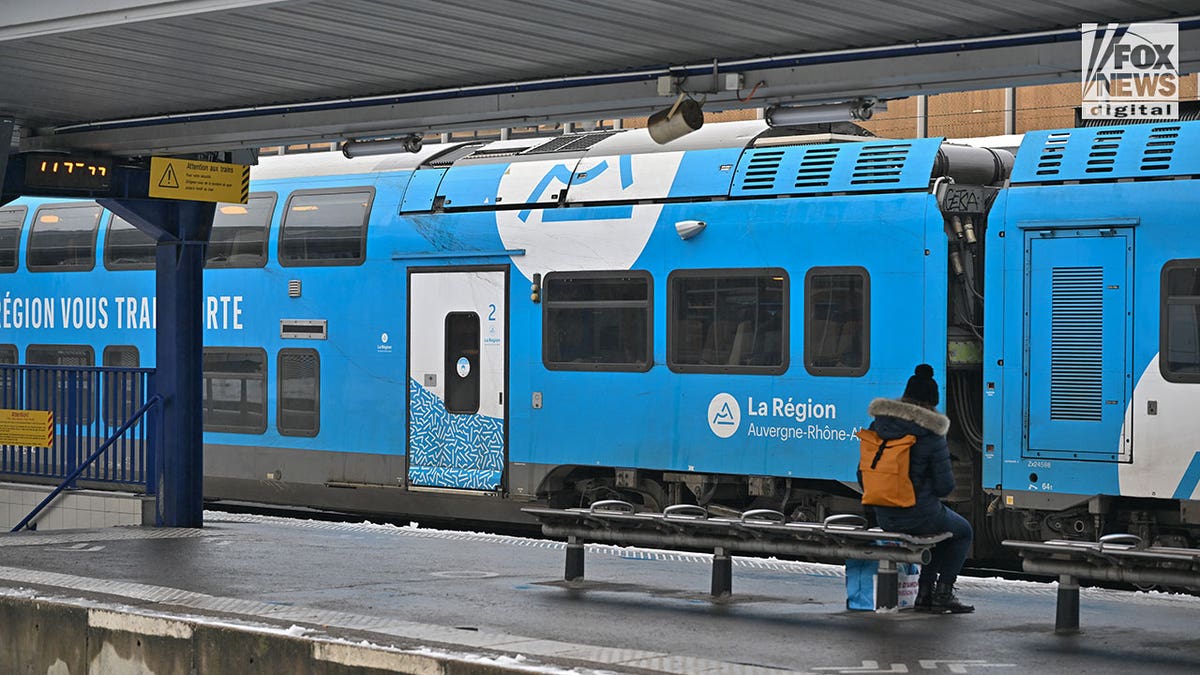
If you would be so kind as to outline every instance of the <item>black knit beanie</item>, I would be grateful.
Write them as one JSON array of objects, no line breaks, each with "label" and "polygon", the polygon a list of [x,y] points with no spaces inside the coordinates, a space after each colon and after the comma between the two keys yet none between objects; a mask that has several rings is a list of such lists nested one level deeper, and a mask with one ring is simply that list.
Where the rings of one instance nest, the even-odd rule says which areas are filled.
[{"label": "black knit beanie", "polygon": [[934,371],[931,365],[921,364],[915,367],[914,375],[909,378],[902,398],[916,403],[935,406],[939,403],[939,392],[937,384],[933,378]]}]

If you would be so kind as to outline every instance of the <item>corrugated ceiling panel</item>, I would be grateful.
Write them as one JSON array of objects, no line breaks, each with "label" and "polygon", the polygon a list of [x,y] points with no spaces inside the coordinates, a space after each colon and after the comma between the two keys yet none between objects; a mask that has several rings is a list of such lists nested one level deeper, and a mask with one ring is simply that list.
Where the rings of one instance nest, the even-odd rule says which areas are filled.
[{"label": "corrugated ceiling panel", "polygon": [[57,123],[323,99],[632,70],[662,65],[891,45],[1069,27],[1081,22],[1158,18],[1195,12],[1194,3],[1166,0],[1133,4],[1122,0],[1043,2],[1012,0],[1001,5],[962,0],[945,0],[934,8],[876,0],[840,4],[780,3],[773,0],[695,0],[682,12],[676,4],[644,0],[618,0],[586,4],[535,0],[497,0],[485,4],[432,0],[313,0],[268,3],[191,15],[173,15],[119,23],[102,16],[77,22],[84,29],[58,34],[38,34],[36,8],[0,17],[0,106],[18,114]]}]

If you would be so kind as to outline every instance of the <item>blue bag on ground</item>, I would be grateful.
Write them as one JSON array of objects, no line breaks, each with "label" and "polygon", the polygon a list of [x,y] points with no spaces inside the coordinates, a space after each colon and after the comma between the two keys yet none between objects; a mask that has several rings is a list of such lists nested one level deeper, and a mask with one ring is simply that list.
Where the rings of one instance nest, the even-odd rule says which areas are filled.
[{"label": "blue bag on ground", "polygon": [[[876,607],[878,561],[866,560],[848,559],[846,563],[847,609],[874,611]],[[917,590],[920,567],[914,563],[897,563],[898,577],[898,608],[904,609],[913,607]]]}]

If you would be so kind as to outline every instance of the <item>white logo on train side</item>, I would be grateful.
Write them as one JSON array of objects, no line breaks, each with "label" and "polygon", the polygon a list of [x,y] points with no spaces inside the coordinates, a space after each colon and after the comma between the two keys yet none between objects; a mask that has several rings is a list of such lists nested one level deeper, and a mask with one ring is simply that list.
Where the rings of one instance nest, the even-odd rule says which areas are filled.
[{"label": "white logo on train side", "polygon": [[742,420],[743,410],[748,420],[744,436],[748,438],[763,438],[787,442],[799,440],[818,441],[856,442],[855,435],[860,427],[856,425],[844,426],[838,420],[837,407],[835,403],[808,398],[800,399],[793,397],[774,397],[756,400],[753,396],[748,396],[744,408],[732,394],[723,392],[715,395],[710,401],[707,412],[707,422],[713,434],[720,438],[730,438],[743,428]]},{"label": "white logo on train side", "polygon": [[728,438],[738,431],[741,419],[741,411],[737,400],[731,395],[727,393],[720,393],[712,398],[708,407],[708,421],[710,428],[715,435],[721,438]]},{"label": "white logo on train side", "polygon": [[[554,208],[555,204],[544,199],[569,185],[586,201],[619,201],[640,199],[642,194],[652,193],[672,184],[682,159],[683,152],[660,153],[586,159],[574,170],[563,162],[549,166],[540,162],[515,163],[507,169],[500,181],[497,194],[518,196],[532,206],[519,210],[499,210],[495,215],[498,235],[506,248],[524,250],[524,255],[512,257],[512,261],[526,278],[556,270],[631,269],[647,244],[663,208],[662,203],[642,203],[585,210]],[[531,205],[541,199],[540,207]],[[588,217],[577,217],[586,212]]]}]

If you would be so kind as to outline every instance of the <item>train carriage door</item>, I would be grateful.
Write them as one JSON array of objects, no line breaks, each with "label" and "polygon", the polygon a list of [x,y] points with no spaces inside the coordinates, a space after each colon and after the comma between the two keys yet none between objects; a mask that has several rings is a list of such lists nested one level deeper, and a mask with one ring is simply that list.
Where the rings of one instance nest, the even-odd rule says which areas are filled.
[{"label": "train carriage door", "polygon": [[1046,230],[1026,232],[1025,252],[1026,290],[1025,336],[1026,403],[1024,456],[1105,461],[1129,460],[1130,443],[1122,437],[1122,425],[1129,394],[1131,273],[1132,230],[1111,228],[1091,230]]},{"label": "train carriage door", "polygon": [[408,481],[411,486],[491,491],[501,488],[506,456],[507,307],[505,302],[509,268],[491,266],[451,268],[409,268],[408,334],[409,392],[407,405]]}]

